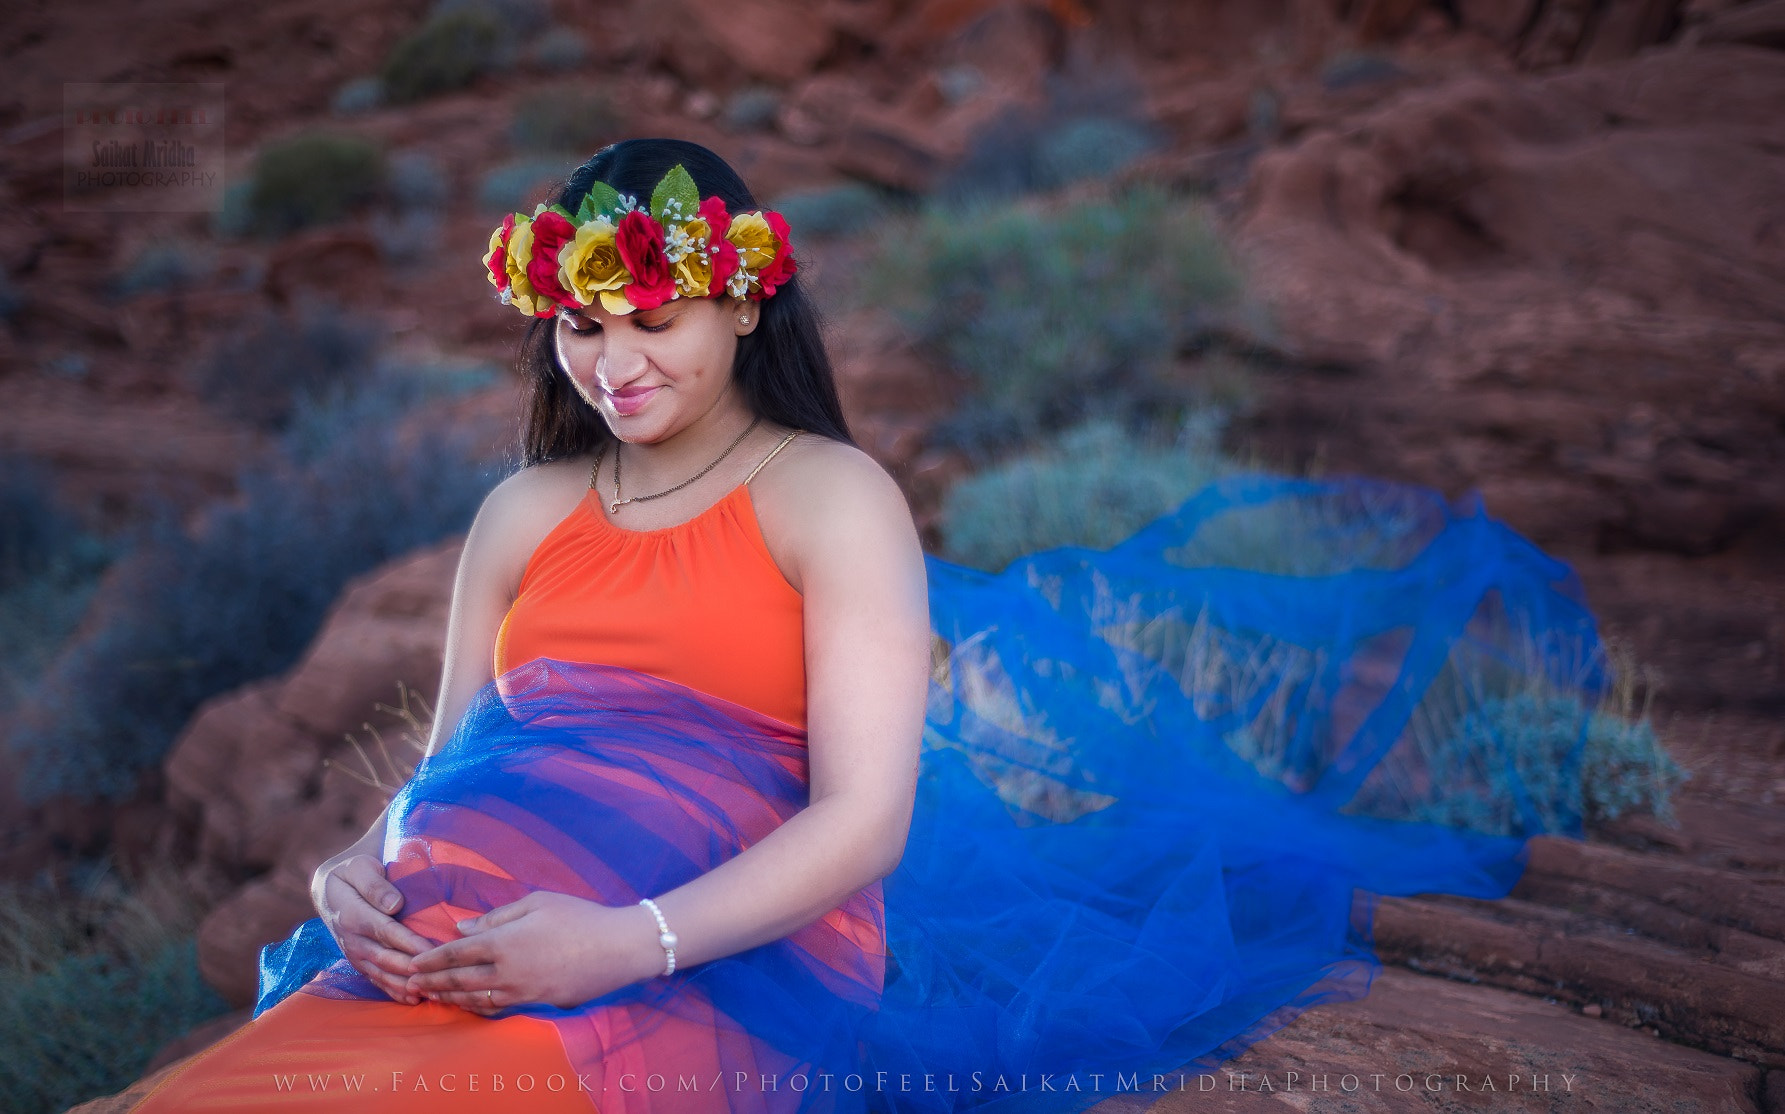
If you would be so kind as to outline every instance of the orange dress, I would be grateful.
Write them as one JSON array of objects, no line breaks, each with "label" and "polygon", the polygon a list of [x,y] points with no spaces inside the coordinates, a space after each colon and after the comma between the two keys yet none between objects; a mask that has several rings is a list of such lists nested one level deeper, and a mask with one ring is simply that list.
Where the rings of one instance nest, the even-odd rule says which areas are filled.
[{"label": "orange dress", "polygon": [[[493,667],[498,686],[510,667],[542,657],[623,665],[717,695],[803,729],[806,709],[802,597],[780,573],[759,531],[748,483],[792,436],[761,460],[747,478],[694,518],[663,529],[630,531],[610,523],[593,489],[547,534],[531,556],[494,646]],[[580,1090],[557,1027],[545,1019],[520,1015],[486,1018],[450,1004],[332,999],[299,992],[286,998],[168,1075],[134,1108],[132,1114],[179,1114],[261,1107],[297,1111],[376,1111],[394,1114],[449,1114],[514,1109],[545,1114],[588,1114],[598,1106],[589,1090]],[[659,1038],[653,1070],[661,1070],[664,1040],[683,1048],[690,1067],[699,1064],[712,1034],[690,1031]],[[623,1099],[601,1105],[603,1114],[622,1114]]]}]

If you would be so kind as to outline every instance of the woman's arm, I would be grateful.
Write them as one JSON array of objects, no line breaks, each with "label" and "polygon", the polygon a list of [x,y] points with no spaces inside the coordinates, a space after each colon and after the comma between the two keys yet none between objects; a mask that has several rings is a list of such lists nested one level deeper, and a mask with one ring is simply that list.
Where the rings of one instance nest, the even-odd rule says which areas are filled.
[{"label": "woman's arm", "polygon": [[[827,459],[779,476],[774,506],[790,508],[787,534],[804,601],[810,803],[759,841],[707,873],[663,894],[651,894],[677,937],[678,969],[775,941],[816,920],[897,867],[912,816],[929,672],[928,594],[921,545],[904,495],[880,466],[852,447],[824,442]],[[644,906],[611,907],[541,891],[460,925],[467,935],[420,956],[410,988],[484,1014],[523,1001],[543,1001],[566,1008],[662,971],[665,959],[655,919]]]},{"label": "woman's arm", "polygon": [[[539,483],[536,469],[509,476],[486,496],[469,530],[457,567],[438,699],[426,751],[431,756],[450,734],[477,691],[493,677],[492,653],[496,631],[513,599],[524,560],[519,547],[549,526],[551,507],[536,505],[554,494],[562,500],[561,487]],[[400,892],[386,878],[382,859],[389,805],[354,844],[319,864],[311,878],[312,902],[352,964],[394,998],[414,1004],[420,998],[405,986],[414,969],[411,957],[433,945],[394,918],[403,905]]]},{"label": "woman's arm", "polygon": [[446,637],[439,697],[425,754],[431,756],[450,738],[474,696],[494,678],[493,655],[497,633],[519,590],[519,582],[529,556],[552,526],[575,505],[563,503],[569,489],[552,474],[563,465],[550,465],[520,470],[492,489],[471,525],[456,573]]},{"label": "woman's arm", "polygon": [[[801,512],[795,542],[804,607],[810,804],[739,855],[680,887],[653,897],[677,937],[676,966],[697,964],[776,940],[814,921],[898,866],[912,816],[929,672],[929,611],[922,550],[907,502],[894,481],[865,454],[826,444],[833,461],[785,477]],[[664,958],[649,909],[635,910],[646,941],[647,975],[661,971]]]}]

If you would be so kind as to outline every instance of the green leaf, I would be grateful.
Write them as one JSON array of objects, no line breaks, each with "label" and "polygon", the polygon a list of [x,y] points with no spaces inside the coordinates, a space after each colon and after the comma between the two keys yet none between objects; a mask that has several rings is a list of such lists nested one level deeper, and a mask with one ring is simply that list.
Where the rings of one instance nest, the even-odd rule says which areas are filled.
[{"label": "green leaf", "polygon": [[668,209],[673,201],[679,209],[679,218],[684,220],[693,218],[698,211],[700,200],[698,190],[692,178],[681,164],[677,164],[663,178],[654,189],[651,200],[651,213],[661,222],[669,218]]},{"label": "green leaf", "polygon": [[595,182],[585,196],[578,212],[577,219],[579,224],[595,217],[602,217],[611,220],[613,213],[620,207],[620,195],[613,187],[603,182]]}]

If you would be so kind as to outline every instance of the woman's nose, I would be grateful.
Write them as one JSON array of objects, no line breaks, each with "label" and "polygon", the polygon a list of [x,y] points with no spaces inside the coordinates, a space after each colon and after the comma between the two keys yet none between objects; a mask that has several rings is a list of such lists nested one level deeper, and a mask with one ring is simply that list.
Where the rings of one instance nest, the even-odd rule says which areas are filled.
[{"label": "woman's nose", "polygon": [[604,337],[601,352],[598,356],[594,368],[598,386],[616,389],[625,387],[644,372],[646,364],[642,351]]}]

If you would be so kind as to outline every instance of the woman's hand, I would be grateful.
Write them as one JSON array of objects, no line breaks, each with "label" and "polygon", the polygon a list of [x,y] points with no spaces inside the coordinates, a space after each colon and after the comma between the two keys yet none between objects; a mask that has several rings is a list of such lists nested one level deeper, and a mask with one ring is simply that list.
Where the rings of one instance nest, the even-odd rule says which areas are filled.
[{"label": "woman's hand", "polygon": [[414,961],[418,973],[408,980],[408,989],[487,1017],[516,1004],[542,1003],[568,1009],[662,971],[664,961],[655,920],[645,906],[608,906],[562,893],[538,891],[458,924],[465,936],[419,954]]},{"label": "woman's hand", "polygon": [[407,987],[407,980],[415,971],[413,956],[430,948],[433,944],[392,917],[403,904],[401,892],[388,881],[379,858],[362,853],[322,864],[312,882],[313,903],[350,964],[396,1001],[414,1005],[422,999]]}]

